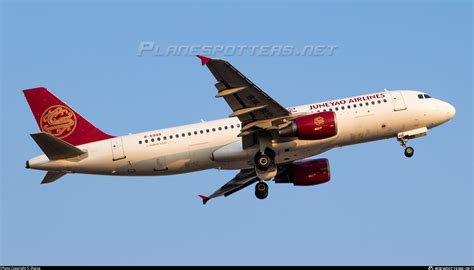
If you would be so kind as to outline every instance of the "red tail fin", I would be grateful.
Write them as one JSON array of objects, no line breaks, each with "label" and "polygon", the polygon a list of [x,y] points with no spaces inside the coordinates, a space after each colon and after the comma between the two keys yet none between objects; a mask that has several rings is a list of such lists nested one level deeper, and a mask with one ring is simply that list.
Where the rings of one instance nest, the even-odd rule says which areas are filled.
[{"label": "red tail fin", "polygon": [[41,87],[40,88],[28,89],[23,91],[29,105],[41,131],[50,134],[67,142],[73,145],[79,145],[111,138],[113,137],[103,132],[94,126],[71,108],[64,103],[45,88]]}]

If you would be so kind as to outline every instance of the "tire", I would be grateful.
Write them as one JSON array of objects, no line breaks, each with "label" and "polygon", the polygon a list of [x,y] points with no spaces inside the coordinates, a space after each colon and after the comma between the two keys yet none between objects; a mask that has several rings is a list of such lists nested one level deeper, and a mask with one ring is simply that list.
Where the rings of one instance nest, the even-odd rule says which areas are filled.
[{"label": "tire", "polygon": [[260,182],[256,184],[255,189],[255,196],[259,199],[263,199],[267,198],[268,194],[268,185],[264,182]]},{"label": "tire", "polygon": [[259,169],[261,171],[266,171],[272,166],[272,162],[271,158],[264,154],[258,153],[255,157],[255,164],[258,170]]},{"label": "tire", "polygon": [[413,156],[414,152],[414,149],[411,147],[407,147],[404,152],[405,156],[409,158]]}]

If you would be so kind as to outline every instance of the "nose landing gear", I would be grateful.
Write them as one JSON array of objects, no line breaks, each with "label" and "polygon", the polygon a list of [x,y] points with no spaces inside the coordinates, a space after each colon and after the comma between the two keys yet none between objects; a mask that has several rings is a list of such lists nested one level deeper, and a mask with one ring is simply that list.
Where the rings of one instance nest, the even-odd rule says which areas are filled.
[{"label": "nose landing gear", "polygon": [[409,146],[407,146],[408,140],[408,139],[402,137],[398,137],[397,139],[400,143],[401,145],[404,149],[404,154],[407,158],[411,158],[414,154],[414,148]]},{"label": "nose landing gear", "polygon": [[409,158],[413,156],[414,152],[414,149],[411,147],[406,147],[404,151],[405,156]]}]

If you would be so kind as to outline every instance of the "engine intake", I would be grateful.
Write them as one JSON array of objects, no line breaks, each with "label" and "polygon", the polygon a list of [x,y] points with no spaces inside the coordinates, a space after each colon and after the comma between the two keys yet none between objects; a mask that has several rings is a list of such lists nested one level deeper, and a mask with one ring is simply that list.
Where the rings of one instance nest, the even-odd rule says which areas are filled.
[{"label": "engine intake", "polygon": [[296,186],[305,186],[316,185],[328,182],[330,179],[330,170],[329,163],[328,159],[314,159],[292,164],[287,167],[287,171],[283,174],[279,175],[275,177],[275,183],[292,183]]},{"label": "engine intake", "polygon": [[304,116],[299,117],[293,120],[291,124],[279,130],[278,132],[280,137],[296,137],[303,140],[318,140],[327,138],[335,136],[337,133],[336,117],[334,112],[329,111],[327,112],[322,112]]}]

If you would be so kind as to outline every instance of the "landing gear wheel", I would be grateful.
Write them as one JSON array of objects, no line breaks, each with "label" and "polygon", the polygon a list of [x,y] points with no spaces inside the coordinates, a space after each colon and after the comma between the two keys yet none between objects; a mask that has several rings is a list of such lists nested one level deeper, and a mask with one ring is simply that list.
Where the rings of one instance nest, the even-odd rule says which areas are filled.
[{"label": "landing gear wheel", "polygon": [[255,158],[255,163],[257,168],[262,171],[265,171],[272,166],[272,163],[271,158],[264,154],[257,154]]},{"label": "landing gear wheel", "polygon": [[409,158],[413,156],[414,152],[414,149],[411,147],[406,147],[404,152],[405,156]]},{"label": "landing gear wheel", "polygon": [[397,139],[400,143],[401,145],[404,149],[404,155],[408,158],[412,157],[414,153],[414,149],[411,147],[407,146],[408,140],[408,139],[404,137],[399,135]]},{"label": "landing gear wheel", "polygon": [[268,185],[264,182],[260,182],[256,184],[255,189],[255,196],[259,199],[265,199],[268,195]]}]

